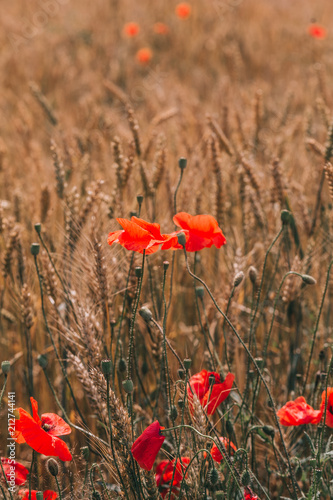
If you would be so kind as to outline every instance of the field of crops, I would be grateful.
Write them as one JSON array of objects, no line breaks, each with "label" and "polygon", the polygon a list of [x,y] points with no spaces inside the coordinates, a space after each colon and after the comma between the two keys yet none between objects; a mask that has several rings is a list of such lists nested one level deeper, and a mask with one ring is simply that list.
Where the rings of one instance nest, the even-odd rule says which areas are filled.
[{"label": "field of crops", "polygon": [[333,498],[333,140],[333,3],[326,0],[222,0],[178,2],[119,0],[15,0],[2,9],[0,37],[0,290],[0,498],[6,500],[240,500],[289,499],[324,500]]}]

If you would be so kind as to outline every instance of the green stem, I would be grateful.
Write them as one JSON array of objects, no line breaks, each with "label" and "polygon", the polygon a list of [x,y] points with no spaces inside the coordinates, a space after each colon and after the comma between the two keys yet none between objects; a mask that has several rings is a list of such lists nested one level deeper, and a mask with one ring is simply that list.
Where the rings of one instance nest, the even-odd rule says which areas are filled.
[{"label": "green stem", "polygon": [[55,475],[55,480],[56,482],[59,495],[59,500],[62,500],[62,496],[60,487],[59,482],[57,477]]}]

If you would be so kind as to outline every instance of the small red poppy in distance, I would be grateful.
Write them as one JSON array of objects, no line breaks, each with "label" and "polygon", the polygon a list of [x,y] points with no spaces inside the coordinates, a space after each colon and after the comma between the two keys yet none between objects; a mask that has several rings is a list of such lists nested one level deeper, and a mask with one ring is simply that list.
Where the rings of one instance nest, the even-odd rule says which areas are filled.
[{"label": "small red poppy in distance", "polygon": [[144,47],[144,48],[139,49],[136,54],[136,59],[140,64],[145,65],[149,64],[153,56],[153,54],[152,50],[148,47]]},{"label": "small red poppy in distance", "polygon": [[[328,427],[333,428],[333,387],[328,387],[327,390],[327,399],[326,416],[325,423]],[[322,394],[322,399],[320,409],[320,413],[317,419],[314,423],[319,423],[324,413],[325,409],[326,390]]]},{"label": "small red poppy in distance", "polygon": [[188,19],[191,13],[191,5],[188,3],[184,2],[182,3],[177,4],[175,11],[177,16],[182,19]]},{"label": "small red poppy in distance", "polygon": [[322,26],[314,23],[308,26],[308,33],[314,38],[321,39],[325,39],[327,35],[327,29]]},{"label": "small red poppy in distance", "polygon": [[[199,399],[201,405],[208,415],[213,415],[218,407],[228,396],[231,390],[235,376],[229,372],[222,383],[218,373],[214,372],[207,372],[207,370],[202,370],[202,371],[192,376],[189,380],[188,395],[190,406],[193,400],[193,396],[192,391],[196,394]],[[211,385],[210,377],[214,378],[215,382]]]},{"label": "small red poppy in distance", "polygon": [[166,24],[161,22],[158,22],[154,24],[153,29],[156,34],[163,35],[167,35],[169,32],[169,28]]},{"label": "small red poppy in distance", "polygon": [[[219,248],[225,244],[226,240],[218,223],[214,217],[210,215],[197,215],[193,216],[185,212],[179,212],[172,218],[175,224],[183,229],[188,231],[188,239],[186,243],[185,249],[190,252],[198,251],[204,248],[214,245]],[[181,246],[179,245],[174,248],[181,248]]]},{"label": "small red poppy in distance", "polygon": [[144,249],[147,255],[156,252],[162,245],[162,249],[166,249],[172,247],[177,244],[177,233],[165,234],[162,235],[160,231],[160,225],[156,223],[150,223],[134,216],[129,220],[120,218],[116,219],[123,228],[124,229],[109,233],[108,240],[107,240],[110,246],[114,243],[118,243],[128,250],[136,251],[142,253]]},{"label": "small red poppy in distance", "polygon": [[134,37],[139,34],[140,30],[140,29],[139,25],[135,22],[129,22],[125,24],[123,28],[123,34],[128,37]]},{"label": "small red poppy in distance", "polygon": [[[236,446],[227,438],[223,437],[220,437],[219,440],[223,443],[225,448],[226,448],[228,454],[231,455],[237,450]],[[211,453],[212,457],[215,461],[219,463],[223,460],[223,456],[218,447],[214,444],[211,449]]]},{"label": "small red poppy in distance", "polygon": [[[175,467],[175,459],[171,460],[164,460],[160,462],[156,468],[156,481],[158,488],[159,486],[160,493],[163,499],[168,494],[171,486],[171,482],[173,476],[173,472]],[[173,481],[172,486],[173,487],[172,492],[176,494],[177,493],[176,488],[179,487],[181,482],[183,478],[183,474],[190,462],[190,457],[182,457],[179,459],[177,459],[177,463]]]},{"label": "small red poppy in distance", "polygon": [[[43,500],[55,500],[59,497],[58,496],[56,492],[51,490],[47,490],[43,492]],[[29,490],[27,489],[25,490],[21,490],[19,491],[19,495],[23,495],[21,499],[22,500],[29,500]],[[31,500],[36,500],[37,496],[36,497],[37,491],[35,490],[31,490]]]},{"label": "small red poppy in distance", "polygon": [[25,483],[27,479],[27,476],[29,473],[28,469],[27,469],[20,463],[12,459],[5,458],[1,458],[2,465],[8,482],[11,482],[12,478],[11,472],[15,469],[15,485],[19,485],[19,486]]},{"label": "small red poppy in distance", "polygon": [[57,437],[71,433],[71,428],[63,419],[56,414],[50,413],[42,414],[41,419],[38,414],[38,403],[32,396],[30,399],[32,407],[33,417],[22,408],[17,408],[21,418],[16,421],[16,431],[14,439],[20,444],[27,443],[33,449],[38,452],[47,456],[54,456],[63,461],[68,461],[72,460],[72,456],[65,442]]},{"label": "small red poppy in distance", "polygon": [[320,422],[321,414],[320,410],[314,410],[311,406],[307,404],[305,398],[302,396],[293,401],[289,401],[279,410],[278,410],[277,414],[280,419],[280,423],[285,426],[295,426],[307,424],[314,424]]},{"label": "small red poppy in distance", "polygon": [[161,432],[165,428],[160,426],[159,422],[155,421],[145,429],[145,430],[136,440],[133,444],[131,450],[133,456],[138,463],[141,468],[148,471],[152,469],[154,462],[159,451],[165,439]]}]

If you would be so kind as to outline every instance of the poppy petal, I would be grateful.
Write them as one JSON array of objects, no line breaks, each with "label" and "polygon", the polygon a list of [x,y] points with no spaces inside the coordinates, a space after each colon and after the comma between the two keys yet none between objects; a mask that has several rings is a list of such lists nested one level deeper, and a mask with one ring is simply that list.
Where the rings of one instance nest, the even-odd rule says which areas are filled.
[{"label": "poppy petal", "polygon": [[202,405],[206,410],[208,415],[213,415],[218,407],[228,396],[231,390],[235,376],[230,373],[228,373],[223,383],[215,383],[210,391],[208,390],[203,399]]},{"label": "poppy petal", "polygon": [[36,400],[32,397],[30,397],[30,400],[32,408],[32,414],[33,418],[38,425],[41,425],[40,416],[39,418],[38,411],[38,404]]},{"label": "poppy petal", "polygon": [[12,478],[11,477],[11,473],[13,466],[15,470],[15,485],[21,485],[25,483],[27,479],[27,476],[29,473],[28,469],[27,469],[20,463],[12,459],[5,458],[1,458],[1,460],[6,477],[8,482],[10,482]]},{"label": "poppy petal", "polygon": [[311,406],[307,404],[305,398],[302,396],[293,401],[288,401],[283,407],[278,410],[277,415],[280,419],[281,425],[288,426],[295,426],[309,424],[309,423],[313,424],[318,423],[318,417],[320,422],[321,414],[321,410],[314,410]]},{"label": "poppy petal", "polygon": [[41,424],[45,431],[44,425],[48,425],[47,434],[54,436],[61,436],[66,435],[71,433],[71,428],[61,417],[56,414],[52,413],[46,413],[42,415]]},{"label": "poppy petal", "polygon": [[165,437],[160,432],[162,429],[158,421],[154,421],[150,426],[148,426],[145,430],[137,439],[133,444],[131,450],[133,456],[138,463],[141,468],[148,471],[152,469],[154,462],[159,451],[165,439]]}]

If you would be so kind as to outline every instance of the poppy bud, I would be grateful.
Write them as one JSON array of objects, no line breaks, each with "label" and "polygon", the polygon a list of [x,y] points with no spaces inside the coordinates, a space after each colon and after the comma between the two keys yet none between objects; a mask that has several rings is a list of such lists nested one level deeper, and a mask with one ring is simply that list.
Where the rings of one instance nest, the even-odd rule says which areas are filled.
[{"label": "poppy bud", "polygon": [[249,269],[249,276],[251,281],[253,285],[255,285],[257,280],[258,274],[258,273],[257,269],[253,266],[252,265]]},{"label": "poppy bud", "polygon": [[101,369],[105,377],[109,376],[111,374],[112,370],[112,364],[111,360],[102,360],[101,363]]},{"label": "poppy bud", "polygon": [[163,264],[164,271],[166,271],[167,270],[169,266],[169,262],[168,261],[164,261]]},{"label": "poppy bud", "polygon": [[186,242],[186,238],[184,233],[182,232],[181,232],[177,234],[177,238],[178,242],[181,246],[185,248]]},{"label": "poppy bud", "polygon": [[264,364],[264,362],[262,358],[258,357],[259,358],[255,358],[255,361],[257,365],[260,370],[263,368]]},{"label": "poppy bud", "polygon": [[36,500],[43,500],[43,492],[39,491],[37,492],[36,493]]},{"label": "poppy bud", "polygon": [[141,307],[139,311],[140,316],[143,318],[146,323],[149,323],[151,321],[152,317],[152,313],[149,308],[145,307]]},{"label": "poppy bud", "polygon": [[281,213],[281,220],[283,225],[287,225],[289,223],[290,219],[290,215],[291,215],[289,211],[287,210],[282,210]]},{"label": "poppy bud", "polygon": [[209,483],[213,486],[218,482],[219,476],[218,472],[214,466],[209,470],[208,475],[208,479]]},{"label": "poppy bud", "polygon": [[198,298],[201,299],[203,298],[204,294],[204,287],[200,286],[199,286],[195,288],[195,292]]},{"label": "poppy bud", "polygon": [[125,372],[127,368],[127,364],[125,359],[124,358],[120,358],[118,362],[118,370],[120,373],[124,373]]},{"label": "poppy bud", "polygon": [[244,273],[241,271],[237,273],[234,279],[233,285],[235,288],[239,286],[243,280],[244,278]]},{"label": "poppy bud", "polygon": [[182,171],[186,168],[187,164],[187,159],[185,157],[181,157],[180,159],[179,157],[178,163],[179,167]]},{"label": "poppy bud", "polygon": [[316,280],[311,276],[307,275],[302,275],[302,279],[304,283],[310,285],[314,285],[316,284]]},{"label": "poppy bud", "polygon": [[185,361],[183,362],[184,364],[185,369],[188,370],[191,368],[192,360],[188,358],[183,360]]},{"label": "poppy bud", "polygon": [[48,360],[46,356],[44,354],[40,354],[37,359],[37,360],[39,364],[41,368],[42,366],[42,369],[44,369],[46,368],[48,364]]},{"label": "poppy bud", "polygon": [[81,455],[84,459],[84,460],[88,461],[89,460],[90,452],[89,448],[88,446],[84,446],[80,448],[81,454]]},{"label": "poppy bud", "polygon": [[248,487],[250,485],[251,481],[251,479],[250,474],[248,470],[245,470],[242,474],[241,478],[241,482],[244,487]]},{"label": "poppy bud", "polygon": [[41,225],[40,223],[36,223],[34,226],[35,230],[38,235],[41,233]]},{"label": "poppy bud", "polygon": [[272,426],[266,425],[264,426],[262,427],[264,428],[262,428],[265,433],[266,434],[271,437],[274,438],[275,432],[274,428]]},{"label": "poppy bud", "polygon": [[9,361],[3,361],[1,364],[1,368],[3,373],[6,375],[9,373],[10,369],[11,366]]},{"label": "poppy bud", "polygon": [[133,381],[131,379],[127,379],[123,381],[122,384],[125,391],[125,392],[129,394],[133,392],[134,388]]},{"label": "poppy bud", "polygon": [[58,464],[56,460],[52,458],[50,458],[47,462],[47,467],[50,474],[54,477],[58,476],[59,470]]},{"label": "poppy bud", "polygon": [[33,243],[30,248],[31,252],[31,253],[33,256],[37,256],[39,254],[40,246],[38,243]]},{"label": "poppy bud", "polygon": [[176,420],[178,415],[178,412],[176,406],[172,405],[170,408],[169,412],[169,416],[172,421]]},{"label": "poppy bud", "polygon": [[137,266],[136,268],[135,266],[135,274],[137,278],[140,278],[142,275],[142,268],[141,266]]}]

